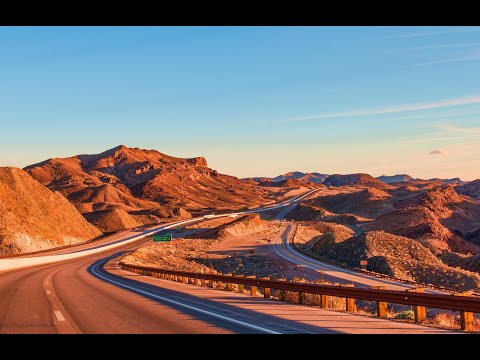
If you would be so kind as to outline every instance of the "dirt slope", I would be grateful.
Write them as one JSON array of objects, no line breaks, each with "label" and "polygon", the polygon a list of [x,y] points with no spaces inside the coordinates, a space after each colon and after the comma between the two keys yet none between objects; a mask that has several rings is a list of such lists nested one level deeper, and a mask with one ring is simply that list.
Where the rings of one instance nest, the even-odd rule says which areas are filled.
[{"label": "dirt slope", "polygon": [[11,167],[0,168],[0,254],[11,254],[29,252],[86,241],[102,234],[99,230],[87,222],[71,203],[60,194],[51,191],[35,180],[23,170]]},{"label": "dirt slope", "polygon": [[135,227],[139,225],[134,219],[133,217],[123,210],[119,209],[114,209],[110,210],[106,210],[82,214],[90,223],[94,225],[104,233],[118,231]]},{"label": "dirt slope", "polygon": [[240,217],[235,220],[219,226],[215,227],[194,237],[202,238],[219,239],[234,237],[260,234],[268,231],[268,227],[265,221],[261,219],[259,214],[249,214]]}]

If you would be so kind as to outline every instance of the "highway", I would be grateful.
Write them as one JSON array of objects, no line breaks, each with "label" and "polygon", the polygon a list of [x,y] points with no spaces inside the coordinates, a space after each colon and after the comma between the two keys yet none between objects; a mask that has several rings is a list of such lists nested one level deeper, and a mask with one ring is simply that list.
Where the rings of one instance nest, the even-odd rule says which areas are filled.
[{"label": "highway", "polygon": [[353,283],[357,286],[365,287],[376,286],[386,286],[387,289],[396,290],[402,290],[414,287],[413,285],[406,284],[401,282],[388,279],[379,278],[346,269],[323,262],[303,254],[293,247],[293,233],[297,224],[287,224],[284,230],[274,237],[269,245],[274,253],[281,258],[307,268],[318,272],[321,277],[328,281],[346,283]]},{"label": "highway", "polygon": [[[327,263],[321,261],[301,253],[293,244],[293,235],[298,225],[293,222],[286,225],[283,231],[278,234],[274,237],[269,245],[273,253],[283,259],[314,271],[318,272],[320,277],[326,281],[344,283],[352,283],[360,287],[384,286],[388,289],[395,290],[404,290],[417,287],[414,285],[390,279],[377,277],[350,270]],[[294,202],[280,211],[275,220],[283,220],[289,212],[293,210],[298,202]],[[431,293],[445,293],[444,291],[431,289],[427,289],[426,292]]]},{"label": "highway", "polygon": [[[118,261],[124,253],[143,246],[151,241],[147,236],[202,219],[196,218],[136,231],[126,231],[100,241],[38,255],[7,259],[0,259],[0,327],[0,333],[173,333],[266,333],[270,334],[285,333],[432,333],[443,331],[425,327],[300,306],[228,292],[224,292],[137,275],[118,268]],[[289,206],[300,198],[298,197],[273,207]]]}]

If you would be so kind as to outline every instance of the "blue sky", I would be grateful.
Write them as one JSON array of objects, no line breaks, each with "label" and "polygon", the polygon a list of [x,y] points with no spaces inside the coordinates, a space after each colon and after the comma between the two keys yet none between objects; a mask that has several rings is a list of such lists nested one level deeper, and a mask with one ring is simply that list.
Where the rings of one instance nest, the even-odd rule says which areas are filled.
[{"label": "blue sky", "polygon": [[332,173],[366,172],[374,175],[407,173],[415,177],[459,177],[470,181],[480,176],[480,27],[41,27],[1,27],[0,32],[0,166],[25,166],[48,158],[100,152],[120,144],[135,147],[156,149],[167,154],[182,157],[205,156],[211,168],[236,176],[273,176],[293,170]]}]

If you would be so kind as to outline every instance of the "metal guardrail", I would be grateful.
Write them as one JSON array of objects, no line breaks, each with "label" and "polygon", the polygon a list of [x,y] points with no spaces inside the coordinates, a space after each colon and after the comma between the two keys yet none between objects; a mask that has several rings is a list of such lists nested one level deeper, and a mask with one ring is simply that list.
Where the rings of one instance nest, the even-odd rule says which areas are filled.
[{"label": "metal guardrail", "polygon": [[387,303],[401,304],[414,306],[415,322],[422,322],[426,320],[425,307],[460,311],[461,325],[462,330],[473,331],[473,313],[480,313],[480,297],[471,296],[467,293],[460,295],[449,295],[424,293],[422,288],[403,291],[393,290],[387,290],[383,287],[373,287],[369,289],[361,288],[356,288],[352,285],[331,285],[280,280],[274,280],[267,278],[258,279],[253,276],[246,277],[239,275],[208,273],[201,273],[178,271],[148,267],[130,265],[120,262],[120,266],[122,269],[145,275],[202,286],[206,286],[206,282],[209,282],[208,286],[213,288],[216,282],[218,289],[228,290],[232,291],[232,284],[237,284],[243,293],[243,286],[249,286],[251,295],[256,296],[258,286],[264,289],[264,297],[270,297],[270,289],[284,290],[298,293],[298,302],[303,304],[303,294],[314,294],[321,295],[321,308],[328,308],[328,295],[347,299],[346,304],[346,311],[355,311],[355,299],[373,301],[377,303],[377,316],[381,318],[387,318]]}]

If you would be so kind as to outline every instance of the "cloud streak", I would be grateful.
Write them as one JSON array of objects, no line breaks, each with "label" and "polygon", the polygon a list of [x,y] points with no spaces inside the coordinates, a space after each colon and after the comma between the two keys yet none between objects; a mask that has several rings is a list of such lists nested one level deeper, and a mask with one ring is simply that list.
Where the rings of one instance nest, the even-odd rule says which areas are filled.
[{"label": "cloud streak", "polygon": [[480,27],[472,27],[470,28],[454,29],[438,31],[419,32],[415,32],[393,35],[388,35],[384,37],[385,39],[406,38],[415,38],[435,36],[442,35],[454,34],[459,33],[463,33],[480,32]]},{"label": "cloud streak", "polygon": [[420,50],[429,50],[444,49],[467,48],[476,48],[480,46],[480,43],[476,42],[474,43],[459,43],[443,44],[439,44],[419,46],[411,47],[400,48],[392,49],[385,52],[388,54],[392,53],[405,52],[416,52]]},{"label": "cloud streak", "polygon": [[288,121],[322,120],[335,118],[364,116],[389,114],[394,113],[399,113],[423,110],[442,108],[465,105],[476,104],[480,104],[480,96],[469,96],[467,97],[447,99],[430,102],[410,104],[401,105],[379,108],[363,109],[341,112],[311,115],[289,118]]},{"label": "cloud streak", "polygon": [[432,151],[428,154],[431,155],[439,155],[444,156],[448,154],[448,151],[444,149],[436,149]]},{"label": "cloud streak", "polygon": [[480,52],[477,53],[463,56],[459,57],[443,59],[426,62],[413,64],[413,66],[423,66],[432,65],[443,64],[459,62],[475,61],[480,60]]}]

